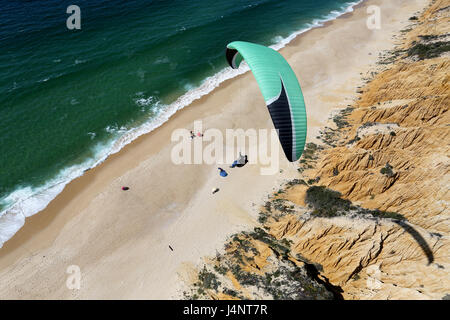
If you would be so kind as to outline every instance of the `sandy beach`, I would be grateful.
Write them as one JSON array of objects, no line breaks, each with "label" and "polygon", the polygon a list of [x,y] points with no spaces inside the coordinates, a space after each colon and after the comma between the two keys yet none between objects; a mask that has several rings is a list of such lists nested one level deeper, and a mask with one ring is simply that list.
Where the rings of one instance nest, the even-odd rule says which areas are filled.
[{"label": "sandy beach", "polygon": [[[191,129],[195,120],[201,120],[204,128],[217,128],[223,132],[227,129],[272,128],[272,123],[257,85],[251,73],[247,73],[222,83],[217,89],[178,112],[166,123],[156,130],[139,138],[109,158],[103,163],[67,185],[63,192],[43,211],[27,219],[23,228],[0,249],[0,299],[170,299],[182,297],[184,283],[203,256],[212,255],[221,248],[226,237],[238,231],[255,225],[259,207],[269,193],[282,182],[297,175],[297,165],[288,162],[280,149],[280,171],[273,175],[260,175],[260,165],[250,164],[238,169],[227,169],[229,176],[224,179],[218,175],[217,165],[174,165],[171,160],[171,151],[175,143],[171,142],[172,131],[181,128]],[[368,0],[355,7],[354,11],[299,36],[280,51],[290,64],[299,78],[304,94],[308,117],[308,141],[314,141],[321,127],[327,124],[330,113],[335,109],[345,107],[357,97],[357,88],[376,66],[379,53],[393,48],[400,31],[408,26],[408,19],[429,2],[424,0]],[[378,5],[381,10],[381,29],[369,30],[366,25],[369,5]],[[69,290],[66,285],[68,266],[79,266],[81,273],[81,289]],[[126,193],[120,189],[124,184],[130,188]],[[216,194],[211,194],[211,189],[216,187],[220,189]]]}]

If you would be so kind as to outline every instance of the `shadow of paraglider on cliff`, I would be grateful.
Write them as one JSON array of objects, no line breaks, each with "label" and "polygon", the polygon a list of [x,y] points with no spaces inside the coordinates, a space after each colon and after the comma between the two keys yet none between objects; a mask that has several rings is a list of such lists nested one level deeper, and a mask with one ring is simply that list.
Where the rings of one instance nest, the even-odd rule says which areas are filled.
[{"label": "shadow of paraglider on cliff", "polygon": [[310,186],[306,193],[305,201],[309,207],[313,209],[312,214],[313,216],[332,217],[346,214],[352,212],[368,217],[369,216],[376,218],[386,218],[391,219],[398,225],[411,235],[423,251],[428,260],[428,264],[431,264],[434,260],[433,252],[426,241],[417,230],[412,227],[400,213],[384,211],[377,209],[369,209],[354,205],[349,199],[343,199],[340,192],[321,186]]},{"label": "shadow of paraglider on cliff", "polygon": [[411,235],[421,248],[426,256],[428,260],[428,264],[431,264],[434,260],[434,256],[432,251],[425,239],[421,236],[419,232],[415,230],[412,226],[403,221],[397,221],[393,221],[401,227],[408,233]]}]

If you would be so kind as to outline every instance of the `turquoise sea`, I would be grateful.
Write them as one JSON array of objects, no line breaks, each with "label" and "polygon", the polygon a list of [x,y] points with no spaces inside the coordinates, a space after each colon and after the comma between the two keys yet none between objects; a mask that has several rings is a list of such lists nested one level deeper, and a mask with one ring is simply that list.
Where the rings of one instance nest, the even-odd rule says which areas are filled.
[{"label": "turquoise sea", "polygon": [[[210,92],[221,82],[238,74],[227,67],[224,55],[226,43],[236,40],[256,42],[279,49],[298,34],[349,11],[356,2],[341,0],[169,0],[162,1],[150,0],[44,0],[28,1],[10,0],[0,2],[0,246],[22,226],[25,218],[43,209],[64,187],[69,181],[83,174],[86,169],[93,167],[140,135],[162,124],[177,110],[188,106],[192,100]],[[67,7],[73,4],[79,6],[81,13],[81,30],[70,30],[66,27]]]}]

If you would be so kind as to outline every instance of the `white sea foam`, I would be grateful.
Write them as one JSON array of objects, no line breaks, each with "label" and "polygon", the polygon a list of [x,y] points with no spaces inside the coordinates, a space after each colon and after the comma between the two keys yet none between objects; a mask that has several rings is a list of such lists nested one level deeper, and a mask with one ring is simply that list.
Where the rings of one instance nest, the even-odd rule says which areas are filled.
[{"label": "white sea foam", "polygon": [[273,39],[274,45],[269,46],[277,51],[284,47],[298,36],[314,28],[323,26],[327,22],[335,19],[342,15],[349,13],[354,11],[353,7],[365,0],[360,0],[358,1],[352,2],[345,6],[341,8],[341,11],[333,10],[326,16],[322,19],[314,19],[311,23],[307,24],[307,27],[293,33],[285,38],[278,36]]},{"label": "white sea foam", "polygon": [[[137,105],[140,106],[147,106],[157,104],[158,102],[156,98],[152,96],[151,96],[147,98],[139,98],[134,100]],[[137,93],[136,95],[138,95]],[[141,94],[142,96],[142,93]]]},{"label": "white sea foam", "polygon": [[33,215],[43,210],[58,194],[62,192],[65,186],[71,181],[82,175],[87,169],[95,167],[106,159],[113,144],[113,141],[108,144],[98,144],[94,150],[94,157],[81,164],[71,166],[63,170],[53,179],[49,181],[44,185],[37,188],[33,188],[29,186],[19,188],[4,198],[0,199],[0,203],[7,208],[0,213],[0,248],[9,239],[23,226],[25,218]]},{"label": "white sea foam", "polygon": [[170,63],[170,61],[168,57],[167,56],[163,56],[161,57],[160,57],[154,61],[154,64],[159,64]]},{"label": "white sea foam", "polygon": [[[109,143],[97,145],[94,151],[94,156],[82,164],[72,166],[61,171],[56,177],[39,188],[25,187],[19,188],[4,198],[0,200],[0,204],[6,208],[0,214],[0,248],[9,239],[23,226],[25,218],[33,215],[43,210],[64,188],[69,182],[82,175],[87,170],[96,166],[102,162],[110,155],[120,151],[123,147],[142,135],[152,131],[167,121],[179,110],[189,105],[194,101],[211,92],[225,81],[245,73],[249,70],[248,65],[244,61],[238,69],[225,68],[214,75],[205,79],[199,87],[191,89],[169,105],[163,105],[153,97],[143,98],[143,93],[137,93],[136,105],[141,107],[152,106],[152,117],[149,121],[138,127],[130,129],[113,125],[104,129],[113,137]],[[305,28],[295,32],[285,38],[275,36],[272,48],[278,51],[299,35],[315,27],[322,26],[327,21],[332,20],[343,14],[353,11],[353,7],[363,0],[351,3],[340,11],[333,11],[323,19],[314,21]],[[154,63],[170,63],[166,56],[159,59]],[[75,64],[87,62],[82,60],[76,60]]]},{"label": "white sea foam", "polygon": [[105,131],[113,135],[122,134],[127,132],[128,131],[126,127],[122,126],[120,128],[116,125],[110,125],[112,126],[107,126],[105,129]]},{"label": "white sea foam", "polygon": [[25,220],[25,216],[22,214],[17,214],[13,212],[8,212],[0,216],[0,249],[3,245],[3,243],[10,239],[24,224]]}]

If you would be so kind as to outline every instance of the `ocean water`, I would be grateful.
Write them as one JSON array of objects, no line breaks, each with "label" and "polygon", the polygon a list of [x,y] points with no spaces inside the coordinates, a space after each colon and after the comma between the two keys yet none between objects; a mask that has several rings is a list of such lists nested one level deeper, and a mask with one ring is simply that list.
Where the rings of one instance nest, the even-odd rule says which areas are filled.
[{"label": "ocean water", "polygon": [[[238,70],[228,69],[224,55],[226,44],[235,40],[256,42],[279,49],[300,33],[351,10],[357,1],[333,0],[167,0],[163,1],[149,0],[40,0],[34,1],[10,0],[0,2],[0,247],[23,225],[25,218],[42,210],[73,179],[81,175],[87,169],[95,166],[138,136],[154,129],[166,121],[178,109],[189,106],[192,101],[211,91],[223,81],[246,71],[245,67]],[[81,10],[81,30],[68,30],[66,26],[67,6],[77,4]]]}]

